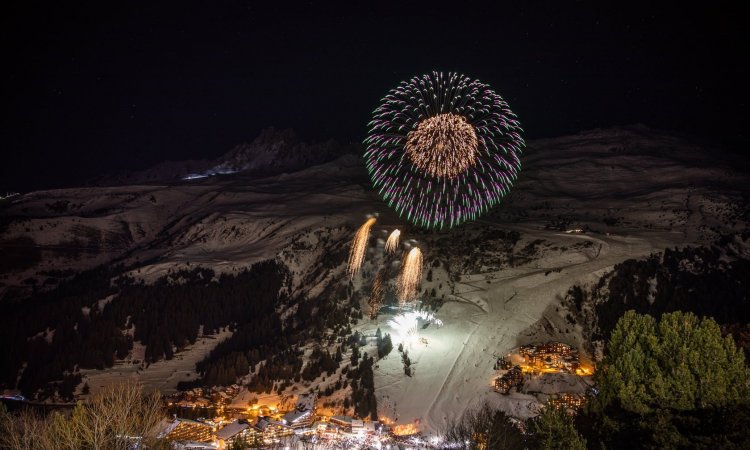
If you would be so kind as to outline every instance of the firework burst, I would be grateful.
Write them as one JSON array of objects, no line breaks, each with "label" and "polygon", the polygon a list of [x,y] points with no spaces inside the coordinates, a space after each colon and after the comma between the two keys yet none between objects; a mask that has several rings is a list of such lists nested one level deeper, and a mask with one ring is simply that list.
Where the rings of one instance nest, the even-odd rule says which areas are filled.
[{"label": "firework burst", "polygon": [[386,242],[385,247],[385,252],[389,254],[395,253],[399,244],[400,236],[400,230],[394,229],[389,236]]},{"label": "firework burst", "polygon": [[402,216],[419,226],[430,228],[452,227],[468,220],[473,220],[500,201],[508,192],[521,168],[519,157],[525,144],[520,134],[522,130],[518,121],[506,102],[487,85],[459,74],[434,72],[430,75],[415,77],[391,90],[374,113],[367,139],[365,157],[370,175],[381,196]]},{"label": "firework burst", "polygon": [[442,321],[436,318],[431,312],[422,310],[415,310],[402,313],[394,317],[388,321],[388,325],[394,330],[397,341],[408,345],[417,341],[418,337],[419,324],[419,320],[435,324],[439,326],[443,325]]},{"label": "firework burst", "polygon": [[347,272],[352,278],[359,270],[363,262],[369,238],[371,228],[377,220],[373,217],[368,219],[358,230],[352,242],[347,268]]},{"label": "firework burst", "polygon": [[419,248],[415,247],[409,251],[404,260],[398,282],[398,288],[399,302],[402,304],[414,300],[418,295],[422,274],[422,254]]}]

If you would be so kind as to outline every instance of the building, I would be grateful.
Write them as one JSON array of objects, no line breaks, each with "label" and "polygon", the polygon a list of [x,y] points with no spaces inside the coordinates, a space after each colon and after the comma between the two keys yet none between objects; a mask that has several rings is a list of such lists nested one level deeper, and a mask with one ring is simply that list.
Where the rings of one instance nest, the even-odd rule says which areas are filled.
[{"label": "building", "polygon": [[495,379],[495,390],[502,394],[508,394],[513,387],[520,387],[523,383],[524,378],[523,373],[520,367],[516,365],[503,375]]},{"label": "building", "polygon": [[282,421],[285,425],[295,429],[309,427],[313,424],[317,397],[315,393],[310,393],[299,395],[295,405],[295,409],[287,413],[283,416]]},{"label": "building", "polygon": [[250,426],[245,420],[238,420],[228,424],[215,433],[216,438],[219,442],[220,448],[226,448],[237,442],[244,442],[250,444],[257,444],[260,440],[260,434],[256,428]]},{"label": "building", "polygon": [[210,425],[202,422],[180,418],[176,418],[165,425],[158,436],[163,438],[167,441],[188,441],[205,443],[214,441],[214,428]]},{"label": "building", "polygon": [[354,419],[352,416],[338,415],[336,416],[332,416],[329,420],[331,423],[340,426],[340,427],[349,428],[352,426],[352,422]]},{"label": "building", "polygon": [[353,420],[351,426],[351,432],[354,434],[364,434],[365,430],[365,426],[364,421],[360,420]]},{"label": "building", "polygon": [[577,411],[581,409],[585,405],[586,399],[586,395],[571,393],[562,393],[551,396],[548,401],[549,405],[556,408],[561,408],[566,410]]},{"label": "building", "polygon": [[219,448],[217,444],[213,443],[200,442],[188,441],[173,441],[171,447],[176,450],[216,450]]},{"label": "building", "polygon": [[270,440],[276,439],[276,438],[293,434],[293,429],[282,422],[275,421],[271,417],[263,416],[259,417],[254,428],[256,429],[259,434],[262,434],[263,439]]},{"label": "building", "polygon": [[535,372],[561,372],[575,373],[579,366],[579,354],[577,350],[566,344],[559,342],[547,342],[547,343],[536,345],[524,345],[519,348],[519,354],[524,358],[525,362],[524,370]]}]

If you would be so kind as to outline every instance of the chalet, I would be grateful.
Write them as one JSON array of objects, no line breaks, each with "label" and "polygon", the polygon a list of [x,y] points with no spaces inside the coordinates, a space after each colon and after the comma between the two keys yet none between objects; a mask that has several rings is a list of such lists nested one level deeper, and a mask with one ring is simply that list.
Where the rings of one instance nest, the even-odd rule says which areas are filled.
[{"label": "chalet", "polygon": [[216,432],[215,436],[222,448],[226,448],[237,442],[246,442],[252,444],[256,443],[259,439],[259,434],[257,430],[249,425],[246,420],[238,420],[228,424]]},{"label": "chalet", "polygon": [[314,420],[314,415],[316,403],[316,393],[308,393],[299,396],[295,405],[295,409],[287,413],[283,416],[282,421],[285,425],[295,429],[309,427],[311,426]]},{"label": "chalet", "polygon": [[158,436],[168,441],[183,441],[206,442],[212,442],[214,439],[214,429],[211,425],[201,422],[187,419],[177,418],[169,422],[162,429]]},{"label": "chalet", "polygon": [[495,379],[495,390],[502,394],[508,394],[513,387],[519,388],[523,383],[524,378],[522,370],[519,366],[515,366],[503,375]]}]

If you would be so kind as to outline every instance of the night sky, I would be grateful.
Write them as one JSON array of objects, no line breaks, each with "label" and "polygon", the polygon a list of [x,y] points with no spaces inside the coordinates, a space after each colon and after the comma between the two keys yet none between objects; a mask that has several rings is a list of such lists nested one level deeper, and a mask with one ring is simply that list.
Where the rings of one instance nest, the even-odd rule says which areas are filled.
[{"label": "night sky", "polygon": [[90,6],[75,2],[24,2],[5,7],[2,16],[3,83],[2,154],[0,192],[78,185],[101,173],[145,168],[164,160],[205,159],[217,157],[235,145],[252,139],[266,126],[295,128],[304,140],[362,141],[371,111],[386,92],[400,81],[432,70],[458,71],[486,82],[507,99],[531,139],[570,134],[586,129],[636,123],[688,133],[730,149],[742,149],[747,142],[748,71],[744,16],[737,7],[711,1],[691,10],[684,1],[671,8],[620,2],[616,9],[606,3],[550,2],[554,7],[527,7],[524,2],[488,2],[492,8],[455,3],[453,8],[441,7],[444,2],[409,8],[370,1],[371,10],[261,2],[193,2],[98,2]]}]

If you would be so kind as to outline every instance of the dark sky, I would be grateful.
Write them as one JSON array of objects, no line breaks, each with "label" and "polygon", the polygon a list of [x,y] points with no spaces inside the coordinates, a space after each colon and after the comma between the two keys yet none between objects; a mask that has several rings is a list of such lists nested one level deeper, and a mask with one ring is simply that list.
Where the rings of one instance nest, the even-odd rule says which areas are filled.
[{"label": "dark sky", "polygon": [[569,134],[586,129],[639,122],[655,127],[681,131],[716,140],[726,147],[741,148],[747,141],[748,72],[745,24],[739,6],[705,1],[698,10],[679,2],[679,9],[620,1],[617,8],[606,2],[549,2],[553,7],[526,6],[527,2],[487,2],[488,8],[455,1],[450,8],[437,1],[422,7],[389,6],[381,2],[367,2],[371,9],[272,2],[160,2],[100,1],[95,3],[22,1],[2,12],[3,102],[0,192],[77,185],[102,172],[145,168],[164,160],[215,158],[236,144],[254,138],[263,127],[292,127],[306,140],[362,141],[371,111],[383,95],[401,80],[432,70],[459,71],[488,83],[509,101],[530,138]]}]

